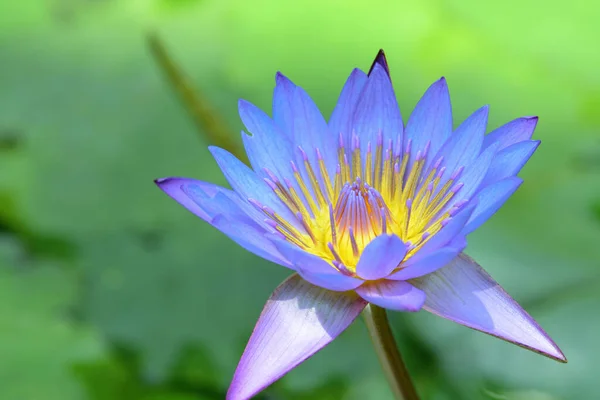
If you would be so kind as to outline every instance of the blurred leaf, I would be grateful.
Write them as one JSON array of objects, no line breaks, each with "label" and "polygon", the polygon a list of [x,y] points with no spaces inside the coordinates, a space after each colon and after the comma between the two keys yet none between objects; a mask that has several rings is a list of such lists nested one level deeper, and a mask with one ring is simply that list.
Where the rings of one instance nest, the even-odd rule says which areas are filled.
[{"label": "blurred leaf", "polygon": [[156,34],[150,34],[148,37],[148,44],[154,59],[165,75],[169,83],[179,96],[183,104],[188,110],[195,122],[199,133],[207,137],[209,144],[218,146],[227,150],[238,157],[239,160],[247,161],[245,153],[240,146],[239,141],[232,140],[232,135],[229,129],[209,100],[203,97],[201,93],[192,89],[188,80],[171,58],[163,44]]}]

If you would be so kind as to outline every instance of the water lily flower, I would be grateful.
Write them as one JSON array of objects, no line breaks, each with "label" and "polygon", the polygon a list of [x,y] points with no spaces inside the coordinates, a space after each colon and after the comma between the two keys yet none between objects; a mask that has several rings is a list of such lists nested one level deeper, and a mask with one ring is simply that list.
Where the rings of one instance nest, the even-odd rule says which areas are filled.
[{"label": "water lily flower", "polygon": [[537,122],[536,116],[515,119],[486,135],[488,107],[479,108],[454,130],[447,82],[443,77],[429,87],[404,125],[394,92],[385,55],[380,51],[368,74],[356,68],[348,77],[330,119],[326,121],[307,93],[279,72],[276,76],[272,117],[245,100],[239,101],[239,113],[248,133],[241,132],[251,169],[222,148],[209,148],[233,190],[189,178],[166,178],[155,181],[159,187],[175,200],[252,253],[295,272],[270,295],[238,365],[226,398],[233,400],[250,398],[331,342],[352,323],[368,303],[391,310],[413,312],[421,309],[561,361],[567,361],[559,348],[540,327],[474,260],[464,254],[467,236],[493,215],[523,182],[516,176],[540,143],[530,139]]}]

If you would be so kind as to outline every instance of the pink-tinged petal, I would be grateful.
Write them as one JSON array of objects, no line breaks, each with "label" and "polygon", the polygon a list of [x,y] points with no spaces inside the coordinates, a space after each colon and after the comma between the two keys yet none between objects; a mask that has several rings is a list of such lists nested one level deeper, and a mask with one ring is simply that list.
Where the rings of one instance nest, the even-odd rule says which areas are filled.
[{"label": "pink-tinged petal", "polygon": [[227,400],[243,400],[251,398],[331,342],[351,324],[366,306],[366,302],[354,293],[338,293],[322,289],[312,285],[296,275],[292,275],[277,288],[266,303],[235,372],[232,382],[227,394]]},{"label": "pink-tinged petal", "polygon": [[354,289],[362,284],[363,280],[343,274],[332,265],[318,256],[311,254],[288,242],[281,240],[272,241],[279,251],[292,265],[297,272],[307,281],[317,286],[334,291],[346,291]]},{"label": "pink-tinged petal", "polygon": [[507,147],[520,142],[531,139],[533,133],[538,121],[538,117],[522,117],[514,120],[498,128],[486,135],[483,146],[485,148],[494,143],[499,143],[498,151],[502,150]]},{"label": "pink-tinged petal", "polygon": [[474,260],[463,253],[449,264],[433,273],[411,281],[411,283],[425,292],[427,296],[424,309],[442,317],[513,343],[562,362],[566,362],[566,358],[558,347],[525,310],[504,291],[502,287],[487,274]]},{"label": "pink-tinged petal", "polygon": [[466,246],[466,240],[463,238],[459,238],[450,245],[434,251],[415,261],[411,258],[405,262],[400,270],[390,275],[387,279],[396,280],[407,280],[417,278],[429,274],[446,265],[456,257]]},{"label": "pink-tinged petal", "polygon": [[356,289],[356,291],[363,299],[380,307],[397,311],[412,312],[420,311],[425,301],[426,296],[423,291],[404,281],[396,281],[382,280],[380,281],[367,283]]},{"label": "pink-tinged petal", "polygon": [[495,213],[499,210],[499,209],[518,188],[522,184],[523,180],[518,177],[510,177],[486,187],[480,191],[476,198],[478,203],[469,220],[463,229],[462,234],[466,235],[472,232],[480,226]]},{"label": "pink-tinged petal", "polygon": [[430,86],[417,104],[408,121],[406,126],[404,140],[406,146],[409,140],[412,142],[411,148],[412,152],[410,160],[414,160],[417,152],[424,151],[428,143],[430,147],[428,154],[428,158],[436,154],[445,141],[449,138],[452,132],[452,112],[449,93],[445,78],[441,78]]},{"label": "pink-tinged petal", "polygon": [[210,220],[210,216],[193,200],[182,190],[182,187],[189,185],[197,185],[209,196],[214,196],[219,191],[225,191],[229,190],[213,184],[192,179],[177,177],[168,177],[168,178],[155,179],[155,184],[169,196],[178,202],[190,211],[201,218],[206,221]]},{"label": "pink-tinged petal", "polygon": [[390,274],[402,261],[406,254],[407,246],[398,236],[385,234],[377,237],[368,244],[363,251],[356,266],[356,274],[366,280],[375,280],[383,278]]}]

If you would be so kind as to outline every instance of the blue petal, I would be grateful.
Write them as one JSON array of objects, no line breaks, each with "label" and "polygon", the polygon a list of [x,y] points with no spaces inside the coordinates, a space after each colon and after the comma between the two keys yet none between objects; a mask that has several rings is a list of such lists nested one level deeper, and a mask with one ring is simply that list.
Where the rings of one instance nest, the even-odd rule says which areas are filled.
[{"label": "blue petal", "polygon": [[348,78],[342,90],[337,103],[333,111],[329,121],[330,132],[334,135],[338,135],[342,134],[346,143],[349,143],[354,115],[360,96],[367,81],[367,75],[359,69],[354,69]]},{"label": "blue petal", "polygon": [[282,241],[274,241],[274,244],[277,248],[291,263],[299,274],[307,281],[315,285],[334,291],[345,291],[354,289],[362,284],[362,280],[352,277],[344,275],[323,259],[315,255],[311,254],[288,242]]},{"label": "blue petal", "polygon": [[424,309],[439,316],[510,342],[566,363],[566,358],[558,347],[552,340],[522,307],[504,291],[502,287],[487,274],[476,262],[466,255],[462,254],[446,266],[433,273],[411,281],[417,287],[423,290],[427,296]]},{"label": "blue petal", "polygon": [[441,148],[437,155],[429,161],[434,161],[443,156],[443,165],[447,168],[441,179],[443,181],[447,180],[460,166],[464,167],[472,164],[480,153],[484,137],[487,124],[489,107],[485,106],[475,112],[463,122]]},{"label": "blue petal", "polygon": [[488,185],[506,178],[517,175],[522,168],[533,154],[539,145],[541,141],[529,141],[529,140],[512,145],[497,153],[492,162],[483,183]]},{"label": "blue petal", "polygon": [[383,278],[390,274],[402,261],[406,254],[407,245],[397,236],[384,234],[379,236],[374,239],[366,246],[361,255],[356,267],[356,274],[366,280],[375,280]]},{"label": "blue petal", "polygon": [[439,150],[445,141],[450,137],[452,130],[452,111],[448,89],[445,78],[441,78],[430,86],[416,106],[409,119],[406,127],[404,141],[405,145],[411,140],[411,162],[413,161],[418,151],[423,151],[429,141],[430,149],[428,155],[428,159],[433,157]]},{"label": "blue petal", "polygon": [[258,175],[230,153],[217,147],[211,146],[209,149],[232,188],[245,200],[252,198],[269,207],[287,221],[303,232],[304,230],[296,218],[271,189]]},{"label": "blue petal", "polygon": [[447,246],[431,252],[416,261],[412,257],[403,264],[402,269],[389,276],[388,279],[395,280],[407,280],[417,278],[433,272],[443,267],[455,258],[466,246],[466,240],[460,236],[457,241],[455,240]]},{"label": "blue petal", "polygon": [[243,248],[260,257],[272,262],[289,268],[294,269],[292,264],[286,260],[270,240],[266,237],[267,233],[263,230],[253,225],[248,224],[237,219],[233,219],[223,215],[217,215],[210,223]]},{"label": "blue petal", "polygon": [[458,239],[460,233],[472,214],[477,204],[476,202],[472,201],[454,216],[450,218],[448,223],[444,226],[425,243],[410,259],[413,263],[419,261],[432,252],[437,250]]},{"label": "blue petal", "polygon": [[484,148],[489,146],[493,143],[498,143],[498,150],[501,150],[516,143],[518,143],[530,139],[534,131],[538,121],[538,117],[522,117],[514,120],[502,126],[491,132],[485,137],[483,146]]},{"label": "blue petal", "polygon": [[[361,155],[363,162],[366,158],[367,144],[370,142],[375,149],[380,132],[385,146],[390,139],[402,141],[403,131],[403,123],[399,108],[390,79],[385,69],[378,63],[376,63],[361,94],[354,118],[353,130],[359,138],[361,145]],[[353,132],[347,132],[345,144],[346,148],[350,148],[351,144],[350,139]]]},{"label": "blue petal", "polygon": [[296,86],[295,84],[282,74],[279,71],[276,75],[276,84],[273,95],[273,120],[283,129],[281,130],[293,140],[293,126],[288,126],[288,122],[293,120],[293,97]]},{"label": "blue petal", "polygon": [[206,221],[210,221],[211,217],[181,189],[185,185],[194,184],[201,188],[207,196],[214,196],[219,191],[230,191],[214,184],[187,178],[173,177],[156,179],[155,182],[159,188],[190,211],[201,218]]},{"label": "blue petal", "polygon": [[356,293],[360,295],[365,300],[380,307],[397,311],[412,312],[420,311],[425,301],[426,297],[425,293],[421,290],[404,281],[395,281],[383,280],[381,281],[368,283],[356,289]]},{"label": "blue petal", "polygon": [[518,177],[510,177],[486,187],[480,191],[476,198],[478,204],[462,232],[463,235],[467,235],[475,230],[494,214],[518,188],[524,180]]},{"label": "blue petal", "polygon": [[[295,85],[286,77],[278,72],[274,103],[274,119],[286,133],[293,138],[293,144],[303,149],[315,170],[318,165],[316,151],[317,147],[322,155],[329,174],[333,176],[337,162],[336,147],[337,139],[329,130],[328,126],[317,106],[306,92],[300,87]],[[301,169],[304,162],[303,155],[294,149],[296,163]]]},{"label": "blue petal", "polygon": [[481,153],[473,163],[466,168],[462,178],[457,179],[463,186],[450,204],[456,204],[456,203],[466,199],[470,200],[472,196],[476,193],[481,186],[493,160],[497,149],[498,144],[492,144]]},{"label": "blue petal", "polygon": [[[247,129],[253,136],[242,134],[247,155],[254,170],[259,174],[264,174],[263,168],[266,168],[275,173],[280,179],[290,174],[290,162],[293,158],[292,147],[292,143],[289,137],[284,134],[269,116],[257,107],[247,101],[239,100],[239,113],[242,120]],[[283,173],[278,172],[283,169]]]},{"label": "blue petal", "polygon": [[294,274],[280,285],[276,289],[267,302],[254,329],[242,356],[226,396],[226,400],[247,400],[254,397],[263,389],[306,360],[332,341],[352,323],[366,306],[366,302],[354,293],[336,293],[313,286]]},{"label": "blue petal", "polygon": [[245,249],[263,258],[286,267],[290,267],[290,263],[286,261],[269,239],[264,236],[268,233],[267,227],[258,216],[258,212],[248,205],[233,191],[211,184],[191,179],[181,178],[165,178],[157,181],[157,185],[170,196],[189,210],[220,230]]}]

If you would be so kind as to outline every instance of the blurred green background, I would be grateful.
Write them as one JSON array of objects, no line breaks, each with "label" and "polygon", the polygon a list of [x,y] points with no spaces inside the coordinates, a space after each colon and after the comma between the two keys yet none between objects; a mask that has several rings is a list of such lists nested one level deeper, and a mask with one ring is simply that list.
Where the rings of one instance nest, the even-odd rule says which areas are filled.
[{"label": "blurred green background", "polygon": [[[429,84],[443,75],[448,78],[457,123],[483,104],[491,104],[490,129],[524,114],[541,116],[535,137],[543,143],[522,173],[526,183],[500,212],[470,238],[469,252],[537,319],[561,347],[570,361],[566,366],[425,313],[392,315],[395,333],[424,399],[597,399],[600,325],[600,96],[599,7],[590,2],[424,0],[416,2],[377,0],[362,2],[310,0],[20,0],[0,3],[0,399],[14,400],[128,399],[159,400],[221,399],[264,302],[288,271],[251,256],[161,193],[151,181],[158,176],[179,175],[225,183],[208,152],[204,132],[200,133],[148,50],[147,32],[157,31],[178,66],[186,71],[194,89],[218,111],[236,143],[242,126],[237,116],[237,99],[241,97],[269,110],[275,72],[280,70],[307,89],[328,117],[348,73],[356,66],[367,69],[379,48],[385,48],[404,118]],[[361,320],[336,341],[263,394],[262,399],[392,399]]]}]

